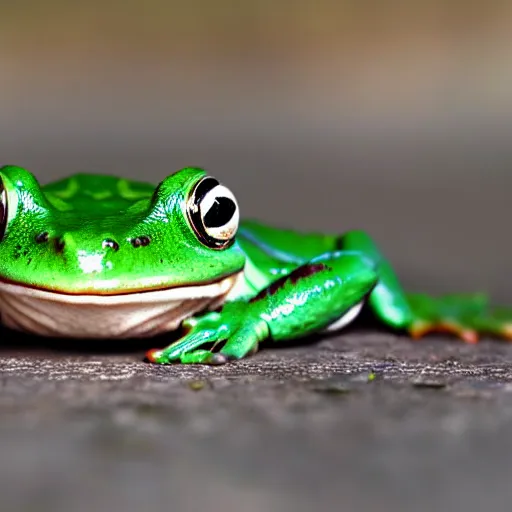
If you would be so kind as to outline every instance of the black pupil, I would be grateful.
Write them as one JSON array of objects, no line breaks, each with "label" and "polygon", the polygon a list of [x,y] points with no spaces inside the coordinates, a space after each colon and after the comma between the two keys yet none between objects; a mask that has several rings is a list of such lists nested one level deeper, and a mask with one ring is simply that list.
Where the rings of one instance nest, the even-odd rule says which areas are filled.
[{"label": "black pupil", "polygon": [[203,221],[205,228],[218,228],[227,224],[233,216],[236,210],[236,204],[230,198],[224,197],[217,197],[215,201],[203,218]]}]

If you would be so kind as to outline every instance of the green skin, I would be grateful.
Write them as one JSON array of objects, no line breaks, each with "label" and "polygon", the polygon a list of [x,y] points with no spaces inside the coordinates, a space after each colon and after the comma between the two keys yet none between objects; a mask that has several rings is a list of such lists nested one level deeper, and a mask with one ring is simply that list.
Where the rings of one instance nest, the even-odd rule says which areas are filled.
[{"label": "green skin", "polygon": [[[244,282],[237,293],[232,293],[220,309],[189,318],[183,322],[185,335],[165,348],[152,350],[146,356],[153,363],[188,363],[219,364],[253,354],[264,340],[282,341],[322,332],[361,302],[367,303],[377,318],[389,328],[410,333],[415,339],[431,331],[448,331],[468,342],[477,342],[480,332],[511,339],[512,333],[512,309],[491,308],[485,295],[450,295],[437,298],[405,293],[391,266],[365,231],[351,231],[344,234],[306,234],[275,228],[251,221],[241,222],[234,238],[221,247],[213,247],[201,237],[189,214],[191,196],[197,185],[207,174],[200,168],[185,168],[170,176],[157,186],[103,175],[78,174],[42,187],[27,170],[12,165],[0,169],[7,207],[3,238],[0,243],[0,280],[63,294],[99,294],[112,295],[210,283],[244,270]],[[99,268],[92,270],[83,264],[92,256],[98,256]],[[151,242],[133,244],[142,237]]]}]

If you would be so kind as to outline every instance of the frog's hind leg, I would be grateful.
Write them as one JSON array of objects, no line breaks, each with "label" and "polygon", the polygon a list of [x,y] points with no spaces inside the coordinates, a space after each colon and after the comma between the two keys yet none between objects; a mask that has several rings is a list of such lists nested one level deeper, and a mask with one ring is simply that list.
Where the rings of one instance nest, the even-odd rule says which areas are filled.
[{"label": "frog's hind leg", "polygon": [[512,340],[512,308],[492,308],[486,294],[448,294],[438,297],[434,297],[423,294],[411,294],[404,291],[392,267],[373,241],[366,233],[359,231],[351,231],[340,237],[339,246],[346,250],[360,250],[378,265],[379,282],[370,295],[369,304],[376,317],[390,327],[407,331],[413,338],[418,339],[431,332],[443,332],[452,334],[468,343],[477,343],[481,334],[488,334]]},{"label": "frog's hind leg", "polygon": [[316,233],[305,233],[275,228],[251,221],[244,224],[241,233],[241,244],[248,255],[267,276],[268,284],[276,278],[271,273],[278,269],[285,274],[313,259],[323,253],[357,253],[374,262],[379,281],[369,296],[368,301],[371,310],[378,320],[392,329],[408,332],[413,338],[418,339],[432,332],[443,332],[452,334],[469,343],[475,343],[481,334],[489,334],[512,340],[512,308],[493,308],[484,294],[452,294],[436,297],[420,294],[410,294],[406,292],[393,268],[371,237],[365,231],[353,230],[341,235]]},{"label": "frog's hind leg", "polygon": [[481,334],[487,334],[510,340],[512,341],[512,308],[493,308],[486,294],[450,294],[439,297],[432,297],[422,294],[408,294],[407,298],[415,314],[415,318],[409,330],[413,338],[418,339],[432,332],[445,332],[453,334],[469,343],[477,343]]}]

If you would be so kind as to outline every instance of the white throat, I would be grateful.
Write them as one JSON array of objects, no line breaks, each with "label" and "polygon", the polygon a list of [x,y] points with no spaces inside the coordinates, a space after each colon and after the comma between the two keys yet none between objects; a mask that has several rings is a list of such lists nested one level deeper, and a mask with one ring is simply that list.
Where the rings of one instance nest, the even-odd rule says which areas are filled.
[{"label": "white throat", "polygon": [[126,338],[149,337],[177,329],[183,320],[202,310],[213,309],[224,302],[225,298],[241,274],[237,274],[223,279],[215,283],[120,295],[70,295],[35,289],[13,284],[0,282],[0,312],[3,324],[10,328],[44,336],[78,338]]}]

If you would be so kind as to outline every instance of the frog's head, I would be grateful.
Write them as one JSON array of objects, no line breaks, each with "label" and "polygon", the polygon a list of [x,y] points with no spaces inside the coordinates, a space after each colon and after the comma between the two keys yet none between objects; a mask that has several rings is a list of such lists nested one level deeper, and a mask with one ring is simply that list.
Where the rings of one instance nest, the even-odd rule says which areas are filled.
[{"label": "frog's head", "polygon": [[199,168],[186,168],[164,179],[156,188],[111,177],[78,175],[53,185],[41,187],[33,175],[21,167],[7,166],[0,169],[0,281],[29,288],[75,295],[115,295],[219,283],[243,270],[244,256],[234,239],[238,227],[239,211],[233,194]]}]

